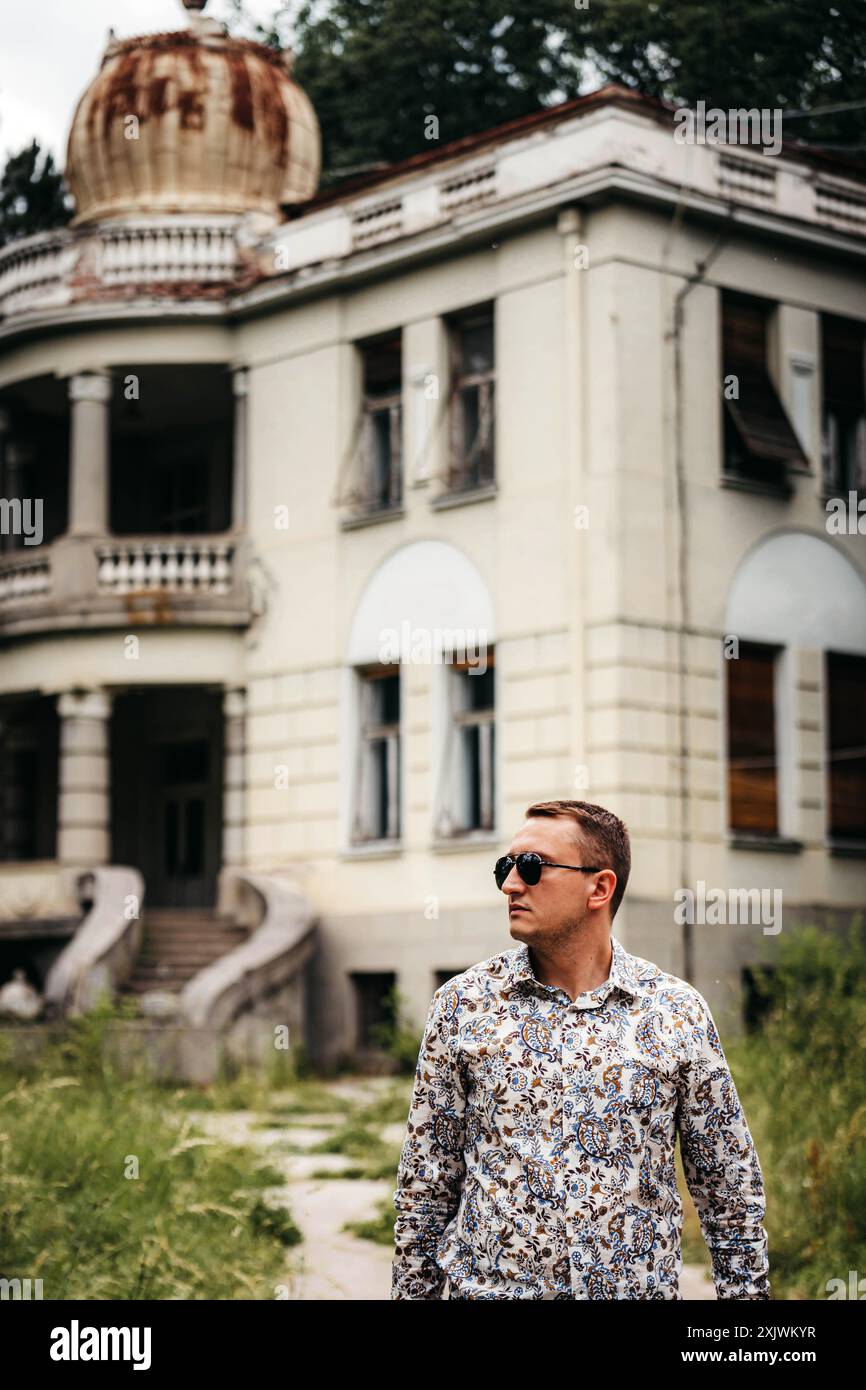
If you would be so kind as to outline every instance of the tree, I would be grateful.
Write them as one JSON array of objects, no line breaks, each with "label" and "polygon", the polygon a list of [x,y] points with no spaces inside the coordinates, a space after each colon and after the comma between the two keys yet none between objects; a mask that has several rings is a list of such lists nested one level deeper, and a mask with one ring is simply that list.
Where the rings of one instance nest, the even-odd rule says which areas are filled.
[{"label": "tree", "polygon": [[[651,95],[690,105],[782,109],[785,113],[866,102],[866,5],[863,0],[712,0],[586,0],[538,0],[510,11],[493,0],[283,0],[267,25],[253,25],[246,16],[244,0],[230,0],[237,19],[268,43],[290,42],[296,54],[295,75],[314,103],[322,129],[327,179],[402,158],[517,117],[611,80]],[[784,135],[866,156],[866,104],[857,108],[783,121]]]},{"label": "tree", "polygon": [[[539,109],[556,89],[559,65],[550,45],[550,24],[543,13],[547,0],[504,16],[500,0],[331,0],[323,9],[318,0],[301,0],[300,6],[280,5],[270,26],[246,25],[266,42],[290,40],[295,53],[295,76],[312,100],[322,128],[326,170],[333,177],[395,160]],[[237,21],[247,20],[243,0],[232,0]]]},{"label": "tree", "polygon": [[[576,22],[567,42],[571,52],[591,61],[602,76],[656,96],[694,106],[699,99],[709,107],[782,109],[784,137],[842,149],[845,153],[866,157],[866,4],[858,0],[707,0],[592,0],[589,9],[575,13]],[[792,112],[859,103],[859,109],[795,118]]]},{"label": "tree", "polygon": [[55,167],[52,154],[48,151],[44,154],[35,138],[30,145],[8,159],[0,181],[0,246],[15,239],[64,225],[69,221],[72,211],[65,189],[62,175]]}]

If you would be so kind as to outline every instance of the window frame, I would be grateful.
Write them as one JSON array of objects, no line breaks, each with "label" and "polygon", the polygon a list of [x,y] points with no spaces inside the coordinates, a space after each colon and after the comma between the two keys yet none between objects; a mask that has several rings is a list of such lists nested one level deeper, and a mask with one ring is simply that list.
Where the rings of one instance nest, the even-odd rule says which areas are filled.
[{"label": "window frame", "polygon": [[[491,300],[449,316],[446,322],[448,337],[448,355],[450,379],[449,402],[450,425],[448,435],[447,493],[453,495],[478,492],[495,486],[497,481],[496,454],[497,359],[496,350],[496,318],[495,301]],[[491,367],[482,371],[467,370],[464,365],[463,333],[490,323]],[[466,444],[464,392],[475,391],[478,395],[478,431],[470,447]]]},{"label": "window frame", "polygon": [[[349,847],[398,845],[402,837],[403,805],[402,733],[403,691],[401,662],[386,663],[374,662],[355,667],[356,690],[357,694],[354,769],[352,796],[349,811]],[[385,813],[385,834],[376,834],[373,824],[376,811],[372,799],[375,792],[368,783],[375,766],[371,746],[381,742],[385,743],[385,782],[380,791],[384,793]],[[371,706],[374,683],[385,679],[397,679],[398,709],[396,722],[374,720]]]},{"label": "window frame", "polygon": [[[341,470],[344,481],[338,485],[338,504],[348,508],[348,521],[383,518],[401,514],[404,505],[405,487],[404,473],[405,463],[404,357],[403,328],[399,327],[354,342],[356,409],[351,441],[346,460]],[[378,390],[370,378],[370,366],[374,356],[393,346],[397,362],[397,374],[388,388]],[[383,469],[377,456],[376,417],[387,413],[388,452],[387,467]],[[379,486],[382,475],[386,475],[385,488]]]},{"label": "window frame", "polygon": [[833,778],[834,772],[833,719],[831,668],[834,661],[844,665],[848,663],[860,663],[862,668],[864,698],[866,702],[866,655],[825,649],[822,654],[823,662],[824,699],[823,755],[824,761],[823,793],[825,800],[825,836],[828,847],[843,852],[847,849],[866,854],[866,799],[864,799],[864,814],[863,831],[861,835],[838,832],[834,825],[834,793]]},{"label": "window frame", "polygon": [[[497,768],[498,741],[496,735],[498,690],[496,676],[495,649],[492,645],[486,651],[487,668],[492,672],[493,691],[491,705],[475,711],[459,696],[463,681],[475,679],[469,672],[476,663],[464,659],[444,662],[442,666],[439,771],[434,809],[434,831],[436,840],[443,842],[488,838],[495,835],[498,821],[497,806],[499,779]],[[467,770],[465,760],[463,733],[470,728],[485,729],[484,735],[479,735],[478,789],[477,796],[480,812],[478,825],[468,825],[467,805],[475,798],[465,792]],[[486,759],[481,749],[482,737],[486,746]]]},{"label": "window frame", "polygon": [[[777,842],[785,838],[783,830],[786,818],[784,793],[786,778],[781,763],[786,744],[780,729],[780,683],[785,670],[784,655],[785,649],[779,644],[740,639],[738,657],[724,660],[725,672],[724,701],[725,795],[724,799],[727,836],[733,839]],[[751,651],[763,653],[770,668],[770,703],[772,716],[774,821],[773,827],[734,823],[735,796],[733,790],[733,779],[737,770],[732,750],[731,680],[733,668],[742,671],[738,663]],[[737,761],[743,761],[740,754]]]},{"label": "window frame", "polygon": [[[866,494],[866,322],[838,315],[820,314],[821,345],[821,478],[825,499],[854,490],[860,497]],[[828,382],[828,360],[831,356],[831,348],[840,359],[849,350],[855,360],[848,373],[842,370],[842,383]],[[840,421],[845,423],[846,458],[842,459]],[[859,373],[856,366],[856,349],[858,338],[860,354]]]},{"label": "window frame", "polygon": [[[722,454],[722,481],[726,484],[790,495],[792,489],[789,477],[790,469],[809,471],[808,460],[770,369],[770,346],[772,339],[772,319],[779,306],[772,301],[723,288],[720,293],[720,330],[723,385]],[[738,396],[730,399],[726,391],[729,376],[736,376]]]}]

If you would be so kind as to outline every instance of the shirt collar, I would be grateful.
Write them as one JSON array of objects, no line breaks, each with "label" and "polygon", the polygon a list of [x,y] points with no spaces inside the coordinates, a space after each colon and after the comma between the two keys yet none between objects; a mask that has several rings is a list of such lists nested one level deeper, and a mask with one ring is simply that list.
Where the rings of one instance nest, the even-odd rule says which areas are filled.
[{"label": "shirt collar", "polygon": [[[616,937],[611,935],[612,961],[608,979],[588,994],[605,998],[615,986],[633,998],[637,998],[642,992],[639,975],[634,958],[623,947]],[[524,943],[510,953],[510,962],[507,967],[500,990],[501,994],[510,994],[512,990],[534,985],[544,987],[534,972],[528,945]]]}]

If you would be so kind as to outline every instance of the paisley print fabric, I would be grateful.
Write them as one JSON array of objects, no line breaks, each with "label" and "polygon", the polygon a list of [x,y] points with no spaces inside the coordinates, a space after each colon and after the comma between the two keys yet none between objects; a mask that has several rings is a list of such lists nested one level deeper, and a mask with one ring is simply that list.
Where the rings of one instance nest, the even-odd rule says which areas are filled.
[{"label": "paisley print fabric", "polygon": [[418,1058],[412,1099],[397,1177],[392,1299],[419,1300],[449,1297],[468,1299],[680,1299],[682,1213],[674,1166],[676,1134],[680,1135],[684,1169],[712,1260],[718,1299],[770,1298],[763,1181],[759,1162],[708,1004],[690,984],[629,953],[613,936],[611,970],[604,984],[572,1000],[565,991],[538,981],[525,944],[473,966],[435,991]]}]

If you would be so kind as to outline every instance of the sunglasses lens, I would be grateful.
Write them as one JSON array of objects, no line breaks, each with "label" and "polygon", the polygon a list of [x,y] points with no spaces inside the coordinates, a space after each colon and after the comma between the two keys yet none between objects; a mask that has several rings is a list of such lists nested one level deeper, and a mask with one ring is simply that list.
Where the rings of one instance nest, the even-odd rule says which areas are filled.
[{"label": "sunglasses lens", "polygon": [[538,883],[541,875],[541,861],[538,855],[530,852],[519,856],[517,862],[518,871],[523,881],[529,885],[534,885]]},{"label": "sunglasses lens", "polygon": [[494,869],[494,874],[497,887],[501,889],[502,886],[509,874],[514,861],[509,856],[505,856],[496,861]]}]

